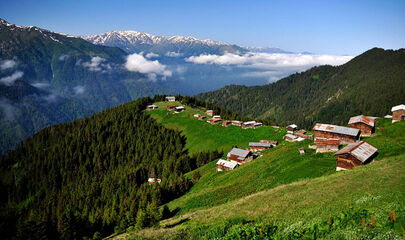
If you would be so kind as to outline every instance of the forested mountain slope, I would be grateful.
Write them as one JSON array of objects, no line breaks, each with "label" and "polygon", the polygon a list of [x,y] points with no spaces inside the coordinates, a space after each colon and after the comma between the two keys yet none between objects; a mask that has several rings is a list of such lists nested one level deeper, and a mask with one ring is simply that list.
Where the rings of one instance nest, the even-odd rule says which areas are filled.
[{"label": "forested mountain slope", "polygon": [[[177,131],[165,128],[143,112],[147,104],[153,103],[151,99],[143,98],[76,121],[47,127],[24,141],[14,150],[0,158],[0,186],[2,194],[0,205],[0,231],[3,238],[10,239],[44,238],[53,239],[68,239],[90,237],[96,232],[102,235],[111,234],[114,230],[118,232],[136,224],[140,227],[147,226],[158,219],[159,214],[157,206],[174,198],[188,190],[192,183],[183,177],[183,173],[188,172],[195,168],[195,159],[190,158],[185,148],[185,138]],[[161,179],[161,184],[150,185],[147,180],[152,177]],[[216,151],[206,155],[218,158]]]},{"label": "forested mountain slope", "polygon": [[316,122],[325,122],[339,124],[345,124],[351,116],[362,114],[376,116],[383,116],[390,113],[391,107],[405,102],[405,49],[393,50],[386,50],[374,48],[356,57],[347,63],[338,67],[326,66],[320,66],[301,73],[297,73],[271,84],[260,86],[249,87],[234,85],[228,86],[216,91],[199,94],[198,98],[220,105],[243,115],[263,118],[286,124],[295,123],[300,126],[310,128]]}]

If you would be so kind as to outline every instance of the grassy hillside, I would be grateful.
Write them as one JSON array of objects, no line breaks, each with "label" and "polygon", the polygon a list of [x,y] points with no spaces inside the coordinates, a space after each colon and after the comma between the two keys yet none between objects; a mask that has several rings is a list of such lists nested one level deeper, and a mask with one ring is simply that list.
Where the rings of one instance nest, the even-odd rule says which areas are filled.
[{"label": "grassy hillside", "polygon": [[327,66],[319,66],[301,73],[294,74],[271,84],[260,86],[249,87],[233,85],[211,92],[199,94],[198,98],[217,104],[245,116],[259,117],[287,124],[293,121],[300,126],[311,127],[317,121],[339,124],[346,124],[349,117],[360,114],[380,116],[390,113],[391,107],[405,102],[405,53],[405,49],[394,50],[386,50],[374,48],[354,58],[346,64],[337,67]]},{"label": "grassy hillside", "polygon": [[[205,151],[219,150],[228,151],[234,146],[237,146],[241,148],[247,148],[249,141],[258,141],[262,139],[268,139],[281,140],[285,133],[285,131],[278,131],[267,125],[257,129],[241,129],[241,127],[234,126],[224,127],[220,124],[212,125],[204,121],[200,121],[192,116],[197,113],[200,114],[205,114],[205,109],[201,108],[193,108],[178,102],[171,103],[165,102],[154,103],[159,107],[157,110],[147,111],[148,114],[159,122],[167,127],[181,131],[183,135],[187,138],[186,143],[186,147],[190,153]],[[186,107],[186,111],[178,114],[168,113],[167,108],[170,104],[182,105]]]},{"label": "grassy hillside", "polygon": [[[145,230],[136,234],[149,238],[192,238],[199,239],[225,236],[232,228],[243,229],[240,224],[245,220],[256,220],[254,224],[268,222],[277,225],[279,229],[305,229],[312,224],[328,221],[329,216],[336,217],[343,215],[353,217],[360,212],[368,212],[368,221],[375,215],[377,224],[375,228],[378,234],[401,234],[401,229],[404,225],[405,203],[404,165],[405,161],[405,121],[393,124],[387,119],[379,119],[376,136],[363,139],[379,148],[379,154],[373,163],[350,171],[335,173],[335,159],[331,153],[316,154],[311,150],[306,149],[308,154],[300,156],[297,149],[301,146],[307,146],[308,142],[294,143],[283,143],[275,148],[265,151],[262,157],[229,172],[216,172],[214,162],[197,169],[203,175],[188,193],[168,204],[171,210],[179,211],[176,217],[160,222],[163,227],[158,230]],[[342,234],[343,238],[355,238],[361,235],[361,216],[360,222],[352,220],[356,223],[348,230],[342,224],[340,231],[336,230],[334,234]],[[389,218],[388,211],[396,211],[399,224],[392,228],[388,228]]]}]

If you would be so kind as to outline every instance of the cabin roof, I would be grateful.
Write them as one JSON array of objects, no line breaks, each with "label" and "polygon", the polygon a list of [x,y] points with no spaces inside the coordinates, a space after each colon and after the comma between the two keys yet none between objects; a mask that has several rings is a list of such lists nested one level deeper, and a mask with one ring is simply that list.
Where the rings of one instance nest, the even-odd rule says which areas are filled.
[{"label": "cabin roof", "polygon": [[267,142],[249,142],[249,147],[266,147],[270,148],[272,146],[271,143]]},{"label": "cabin roof", "polygon": [[175,99],[175,97],[173,96],[166,96],[166,99]]},{"label": "cabin roof", "polygon": [[358,129],[345,127],[334,125],[328,124],[324,124],[318,123],[314,126],[313,130],[318,131],[330,132],[340,134],[352,136],[358,136],[360,130]]},{"label": "cabin roof", "polygon": [[287,129],[289,127],[293,128],[297,128],[297,125],[293,124],[289,125],[288,124]]},{"label": "cabin roof", "polygon": [[254,124],[257,122],[255,121],[249,121],[247,122],[242,123],[246,125]]},{"label": "cabin roof", "polygon": [[229,156],[230,154],[245,158],[246,157],[247,157],[250,152],[250,151],[237,148],[233,148],[228,154]]},{"label": "cabin roof", "polygon": [[213,112],[213,110],[206,110],[206,112]]},{"label": "cabin roof", "polygon": [[372,127],[376,126],[375,125],[375,123],[374,119],[371,118],[363,115],[361,115],[357,116],[351,117],[348,123],[350,126],[350,124],[359,123],[363,123]]},{"label": "cabin roof", "polygon": [[399,105],[392,107],[391,111],[393,112],[399,110],[405,110],[405,105],[404,104],[400,104],[402,105]]},{"label": "cabin roof", "polygon": [[234,169],[238,164],[234,162],[225,160],[223,159],[219,159],[221,160],[218,160],[216,164],[219,165],[232,169]]},{"label": "cabin roof", "polygon": [[339,155],[348,153],[352,155],[362,162],[364,162],[372,156],[378,149],[372,145],[368,143],[363,141],[359,141],[359,142],[352,143],[347,145],[346,147],[335,153],[335,155]]},{"label": "cabin roof", "polygon": [[185,109],[183,106],[179,106],[174,109],[179,110]]},{"label": "cabin roof", "polygon": [[292,134],[287,134],[284,136],[292,139],[297,139],[298,137]]},{"label": "cabin roof", "polygon": [[157,107],[157,106],[153,104],[154,105],[150,105],[146,106],[150,108],[151,107],[153,107],[153,108]]}]

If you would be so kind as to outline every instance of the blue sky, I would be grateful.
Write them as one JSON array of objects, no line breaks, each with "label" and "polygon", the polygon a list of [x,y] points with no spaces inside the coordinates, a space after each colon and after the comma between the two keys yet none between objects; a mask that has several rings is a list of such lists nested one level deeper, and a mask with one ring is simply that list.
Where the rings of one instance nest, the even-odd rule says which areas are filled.
[{"label": "blue sky", "polygon": [[0,17],[12,23],[20,25],[33,25],[43,28],[74,35],[83,35],[107,32],[113,30],[131,30],[142,31],[158,35],[174,35],[193,36],[203,39],[211,39],[246,46],[272,46],[295,52],[306,51],[322,54],[357,55],[373,47],[379,47],[393,49],[405,47],[405,0],[331,1],[322,0],[314,1],[297,1],[293,0],[285,1],[221,1],[201,0],[178,1],[174,0],[158,1],[149,0],[115,1],[93,1],[89,0],[75,1],[35,1],[1,0],[0,5]]}]

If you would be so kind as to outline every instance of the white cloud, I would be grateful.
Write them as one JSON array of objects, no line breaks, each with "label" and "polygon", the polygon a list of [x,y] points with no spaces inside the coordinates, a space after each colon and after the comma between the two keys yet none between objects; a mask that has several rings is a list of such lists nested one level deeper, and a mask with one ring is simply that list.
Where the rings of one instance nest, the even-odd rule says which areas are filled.
[{"label": "white cloud", "polygon": [[159,57],[159,55],[155,53],[152,52],[145,55],[145,57],[149,59],[150,58],[154,58]]},{"label": "white cloud", "polygon": [[172,57],[178,57],[184,55],[178,52],[176,52],[170,51],[166,53],[165,56]]},{"label": "white cloud", "polygon": [[5,61],[1,61],[0,64],[0,69],[3,70],[4,70],[15,67],[16,66],[16,62],[13,60],[3,60]]},{"label": "white cloud", "polygon": [[50,87],[50,84],[48,83],[37,82],[32,84],[31,85],[33,86],[40,89],[46,89]]},{"label": "white cloud", "polygon": [[74,87],[73,90],[75,94],[75,95],[79,95],[84,93],[85,91],[85,86],[79,85],[78,85]]},{"label": "white cloud", "polygon": [[80,59],[76,64],[77,65],[81,65],[88,68],[91,71],[100,71],[104,69],[105,70],[110,70],[112,69],[110,65],[107,63],[103,63],[107,60],[101,57],[97,56],[96,57],[92,57],[90,62],[85,62],[81,63]]},{"label": "white cloud", "polygon": [[15,116],[17,112],[17,109],[13,106],[9,100],[5,98],[1,98],[0,101],[0,110],[3,112],[4,116],[2,120],[6,121],[10,121],[14,120]]},{"label": "white cloud", "polygon": [[4,77],[0,79],[0,83],[5,84],[3,85],[9,86],[13,85],[16,80],[22,77],[24,73],[20,71],[17,71],[12,74],[12,75]]},{"label": "white cloud", "polygon": [[62,54],[61,57],[60,55],[58,59],[61,61],[63,61],[70,57],[70,55],[66,54]]},{"label": "white cloud", "polygon": [[167,77],[168,77],[172,76],[172,72],[169,70],[167,70],[165,65],[161,64],[157,60],[151,61],[147,59],[141,54],[133,53],[135,54],[128,55],[127,58],[125,65],[125,68],[129,71],[137,72],[145,74],[150,78],[148,79],[155,81],[157,76],[157,75],[161,75],[163,80]]},{"label": "white cloud", "polygon": [[208,55],[192,56],[184,60],[198,64],[206,64],[229,65],[242,65],[256,68],[269,70],[290,69],[303,69],[314,66],[327,64],[332,65],[342,65],[354,57],[350,56],[322,55],[287,54],[281,53],[255,53],[251,52],[243,55],[240,55],[229,53],[222,55]]},{"label": "white cloud", "polygon": [[352,56],[321,55],[301,54],[271,53],[260,53],[250,52],[243,55],[239,55],[231,53],[226,53],[222,55],[203,54],[199,56],[192,56],[184,59],[187,61],[197,64],[213,64],[225,66],[230,66],[234,65],[238,67],[250,68],[257,69],[253,72],[248,72],[243,75],[247,77],[267,78],[269,82],[273,82],[292,73],[304,71],[314,66],[327,64],[330,65],[340,65],[345,63],[352,59]]}]

